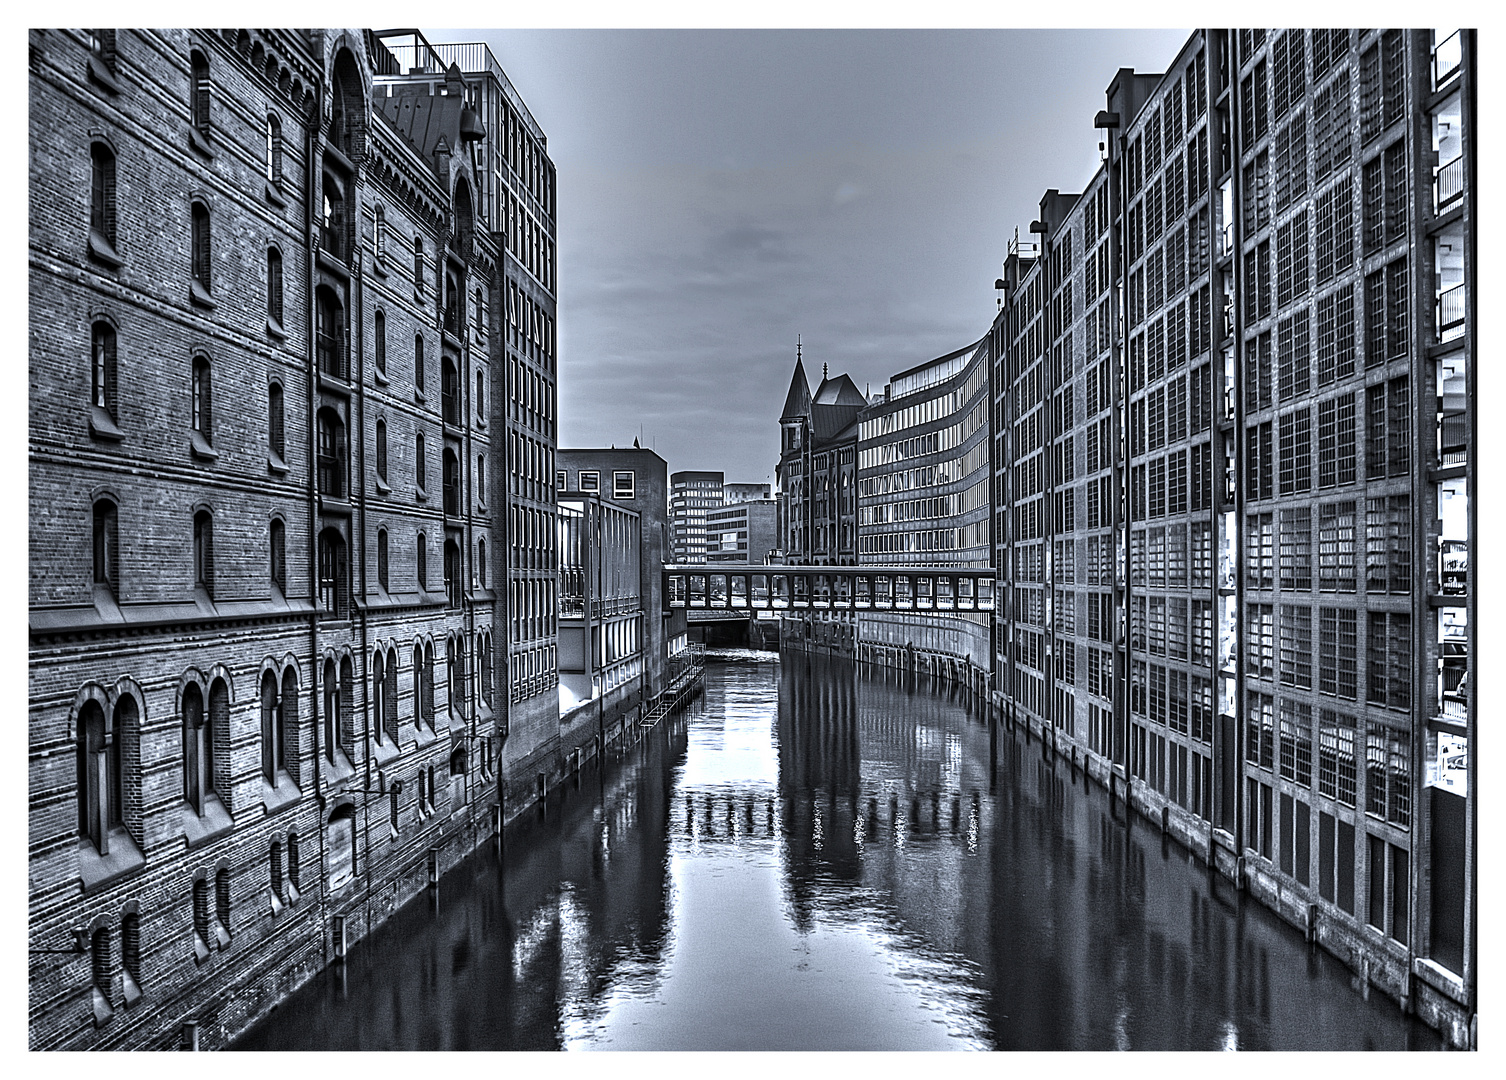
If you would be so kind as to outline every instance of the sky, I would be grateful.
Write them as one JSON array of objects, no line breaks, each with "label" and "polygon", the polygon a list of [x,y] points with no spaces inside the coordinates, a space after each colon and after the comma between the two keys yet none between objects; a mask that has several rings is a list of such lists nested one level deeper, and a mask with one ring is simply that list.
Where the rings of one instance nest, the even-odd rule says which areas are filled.
[{"label": "sky", "polygon": [[544,131],[557,173],[559,446],[630,446],[639,435],[671,468],[721,470],[729,482],[773,481],[778,454],[778,419],[792,375],[798,334],[813,392],[825,368],[876,394],[893,374],[980,340],[998,310],[994,285],[1016,230],[1024,237],[1045,190],[1080,191],[1099,166],[1098,134],[1091,123],[1118,68],[1162,72],[1188,36],[1186,31],[828,30],[431,30],[430,41],[486,41]]}]

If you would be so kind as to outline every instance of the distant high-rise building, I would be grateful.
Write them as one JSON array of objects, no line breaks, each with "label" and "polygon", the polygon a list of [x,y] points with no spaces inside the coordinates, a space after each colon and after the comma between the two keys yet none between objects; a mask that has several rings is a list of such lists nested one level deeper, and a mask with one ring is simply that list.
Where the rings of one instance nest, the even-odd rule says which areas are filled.
[{"label": "distant high-rise building", "polygon": [[724,476],[722,472],[700,471],[681,471],[671,474],[670,504],[671,550],[673,562],[683,564],[705,563],[706,559],[706,515],[709,510],[722,505]]}]

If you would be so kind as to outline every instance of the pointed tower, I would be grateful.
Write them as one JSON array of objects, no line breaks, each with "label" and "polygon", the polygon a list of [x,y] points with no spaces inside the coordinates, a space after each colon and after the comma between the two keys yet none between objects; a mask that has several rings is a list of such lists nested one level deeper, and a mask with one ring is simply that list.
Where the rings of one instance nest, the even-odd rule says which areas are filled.
[{"label": "pointed tower", "polygon": [[797,360],[787,396],[781,416],[781,422],[808,416],[811,400],[811,396],[800,353],[800,345],[797,340]]}]

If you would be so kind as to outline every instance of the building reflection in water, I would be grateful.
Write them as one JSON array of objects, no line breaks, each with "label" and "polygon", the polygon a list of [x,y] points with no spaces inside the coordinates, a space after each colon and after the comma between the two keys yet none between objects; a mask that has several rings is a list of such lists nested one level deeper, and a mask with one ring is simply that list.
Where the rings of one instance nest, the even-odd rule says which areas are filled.
[{"label": "building reflection in water", "polygon": [[1173,843],[1035,743],[972,714],[961,691],[884,669],[856,671],[849,662],[789,654],[710,666],[703,701],[687,718],[651,732],[645,745],[549,807],[546,818],[509,833],[505,865],[479,857],[443,881],[438,912],[418,903],[352,951],[344,976],[324,974],[242,1042],[245,1047],[418,1048],[937,1048],[1396,1048],[1438,1045],[1438,1038],[1378,993],[1367,996],[1344,968],[1262,908],[1241,898]]}]

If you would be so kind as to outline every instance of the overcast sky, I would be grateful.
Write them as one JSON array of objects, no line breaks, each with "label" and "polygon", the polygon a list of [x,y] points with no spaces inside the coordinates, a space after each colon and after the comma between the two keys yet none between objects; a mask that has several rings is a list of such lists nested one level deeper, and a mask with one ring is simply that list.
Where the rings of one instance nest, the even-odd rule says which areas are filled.
[{"label": "overcast sky", "polygon": [[778,454],[778,420],[801,336],[812,391],[824,365],[876,393],[893,374],[981,339],[996,312],[995,281],[1016,228],[1024,236],[1044,190],[1080,191],[1099,163],[1093,118],[1118,67],[1163,71],[1187,37],[1186,31],[638,31],[427,31],[431,41],[486,40],[542,127],[558,174],[560,447],[630,446],[640,432],[671,468],[724,470],[728,482],[772,481]]}]

